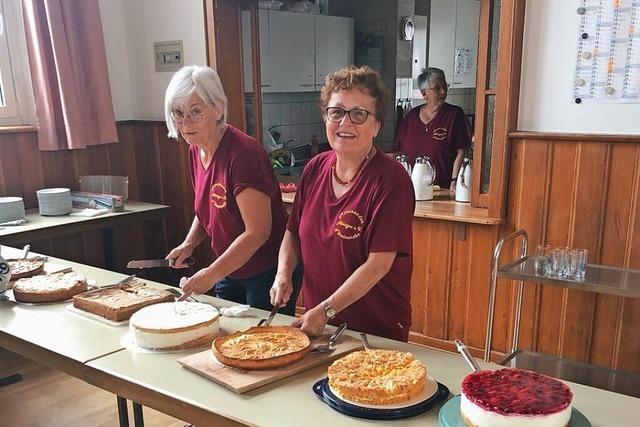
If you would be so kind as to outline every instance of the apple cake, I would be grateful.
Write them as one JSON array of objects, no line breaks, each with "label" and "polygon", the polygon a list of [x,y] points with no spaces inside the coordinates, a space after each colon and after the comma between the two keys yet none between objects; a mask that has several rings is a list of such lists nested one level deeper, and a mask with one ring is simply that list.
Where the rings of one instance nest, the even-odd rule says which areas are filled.
[{"label": "apple cake", "polygon": [[87,290],[87,284],[86,279],[83,275],[72,272],[66,273],[59,273],[47,275],[42,275],[19,279],[15,283],[13,289],[14,297],[16,301],[28,303],[33,303],[54,302],[67,300]]},{"label": "apple cake", "polygon": [[73,306],[78,309],[86,311],[116,322],[123,321],[129,319],[133,313],[146,306],[157,303],[174,301],[175,296],[166,290],[153,288],[147,285],[140,279],[135,278],[120,287],[102,289],[98,289],[75,296],[73,300]]},{"label": "apple cake", "polygon": [[134,313],[130,320],[130,330],[134,341],[138,347],[154,350],[174,350],[185,349],[209,344],[219,333],[219,311],[213,306],[197,302],[166,302],[145,307]]},{"label": "apple cake", "polygon": [[335,361],[328,369],[328,379],[331,390],[341,398],[352,402],[376,405],[384,405],[408,401],[417,396],[425,389],[427,369],[420,360],[415,359],[411,353],[392,350],[373,349],[353,352]]},{"label": "apple cake", "polygon": [[248,370],[268,369],[287,365],[302,359],[310,349],[310,340],[308,336],[297,328],[289,326],[270,326],[266,327],[253,327],[244,331],[239,331],[224,337],[219,337],[214,340],[212,348],[214,354],[221,363],[237,368]]},{"label": "apple cake", "polygon": [[44,267],[45,261],[41,258],[34,258],[32,259],[13,259],[7,260],[12,274],[12,280],[17,280],[17,279],[30,277],[38,275],[44,271]]}]

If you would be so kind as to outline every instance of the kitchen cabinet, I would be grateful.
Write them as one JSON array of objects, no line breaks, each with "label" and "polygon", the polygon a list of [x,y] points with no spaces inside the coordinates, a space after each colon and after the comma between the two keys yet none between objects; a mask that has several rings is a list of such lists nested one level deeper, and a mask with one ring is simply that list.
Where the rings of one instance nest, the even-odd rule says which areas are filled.
[{"label": "kitchen cabinet", "polygon": [[[448,81],[452,88],[474,88],[476,82],[477,52],[480,2],[476,0],[432,0],[431,7],[429,54],[429,66],[440,68],[444,71]],[[450,24],[455,21],[455,25]]]},{"label": "kitchen cabinet", "polygon": [[[264,10],[259,10],[261,87],[263,92],[308,92],[319,91],[324,83],[325,76],[329,73],[353,63],[354,49],[354,22],[352,18],[322,15],[314,15]],[[251,36],[249,11],[242,11],[242,36],[244,79],[245,92],[252,92]]]},{"label": "kitchen cabinet", "polygon": [[354,22],[352,18],[323,15],[315,15],[315,90],[319,91],[324,84],[326,75],[336,70],[352,64],[354,56]]},{"label": "kitchen cabinet", "polygon": [[[269,15],[268,10],[259,9],[259,29],[260,51],[260,63],[261,85],[263,89],[270,87],[271,83],[270,78],[270,68],[269,59],[270,55],[269,40]],[[244,84],[245,92],[253,92],[253,79],[251,49],[251,30],[250,11],[242,11],[242,42],[243,56]]]},{"label": "kitchen cabinet", "polygon": [[314,15],[273,11],[269,11],[269,41],[270,87],[263,88],[265,92],[302,92],[315,90],[315,48]]}]

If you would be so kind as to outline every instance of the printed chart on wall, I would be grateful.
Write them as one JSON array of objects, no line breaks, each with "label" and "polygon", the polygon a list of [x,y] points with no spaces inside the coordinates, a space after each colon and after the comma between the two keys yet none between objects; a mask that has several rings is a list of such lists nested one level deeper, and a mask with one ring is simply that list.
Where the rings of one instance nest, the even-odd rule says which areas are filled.
[{"label": "printed chart on wall", "polygon": [[576,103],[640,103],[640,0],[581,0],[577,9],[579,24],[577,61],[574,87],[572,99]]}]

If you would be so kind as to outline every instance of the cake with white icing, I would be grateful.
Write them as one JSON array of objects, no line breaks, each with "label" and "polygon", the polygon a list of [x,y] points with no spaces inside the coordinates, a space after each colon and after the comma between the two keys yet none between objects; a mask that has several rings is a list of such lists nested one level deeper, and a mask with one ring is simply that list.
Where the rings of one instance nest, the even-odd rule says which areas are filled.
[{"label": "cake with white icing", "polygon": [[136,345],[142,348],[154,350],[172,350],[189,348],[209,344],[219,333],[219,313],[217,309],[209,305],[195,302],[168,302],[151,305],[143,308],[133,314],[130,320],[130,331]]},{"label": "cake with white icing", "polygon": [[494,371],[478,371],[465,376],[461,386],[461,400],[460,407],[461,417],[467,427],[568,427],[572,409],[572,393],[568,386],[556,379],[539,373],[517,369],[502,369]]}]

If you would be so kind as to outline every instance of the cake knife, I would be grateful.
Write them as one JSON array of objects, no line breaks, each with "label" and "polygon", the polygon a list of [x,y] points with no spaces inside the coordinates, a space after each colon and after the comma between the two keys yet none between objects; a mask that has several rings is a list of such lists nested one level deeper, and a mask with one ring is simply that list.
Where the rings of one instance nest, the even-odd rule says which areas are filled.
[{"label": "cake knife", "polygon": [[481,369],[475,360],[471,355],[468,350],[468,349],[465,344],[461,341],[457,339],[456,338],[455,342],[457,349],[461,354],[470,367],[474,370],[472,371],[477,371],[481,370]]},{"label": "cake knife", "polygon": [[262,326],[268,327],[271,323],[275,316],[280,306],[279,304],[276,304],[273,308],[267,320]]},{"label": "cake knife", "polygon": [[[156,259],[154,260],[132,260],[127,263],[127,268],[134,269],[134,268],[141,269],[147,268],[166,267],[173,267],[176,259]],[[191,267],[195,263],[195,259],[192,257],[187,257],[183,262]]]}]

